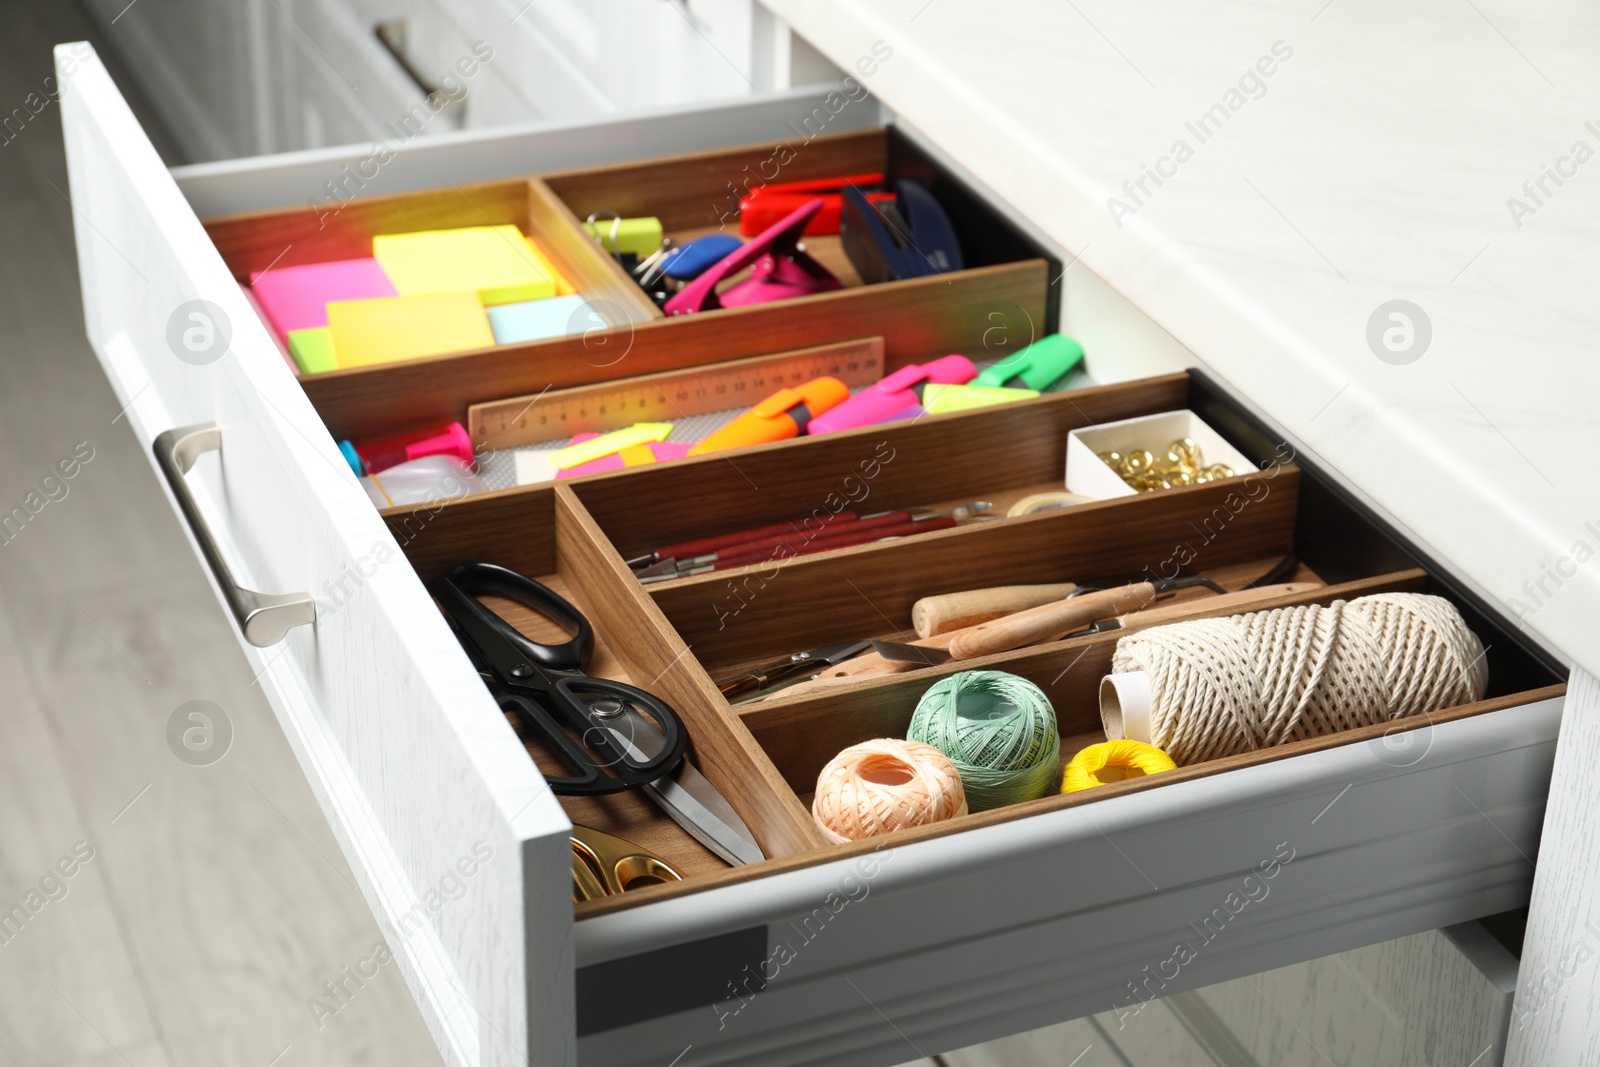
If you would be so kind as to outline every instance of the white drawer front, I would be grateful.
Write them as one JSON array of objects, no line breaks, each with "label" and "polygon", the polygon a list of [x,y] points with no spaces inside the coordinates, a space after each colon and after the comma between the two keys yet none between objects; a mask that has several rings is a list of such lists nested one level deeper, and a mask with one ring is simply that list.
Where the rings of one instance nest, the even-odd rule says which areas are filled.
[{"label": "white drawer front", "polygon": [[[221,427],[222,452],[202,458],[187,479],[240,584],[267,592],[310,591],[319,600],[315,625],[296,628],[278,646],[246,650],[441,1048],[452,1064],[571,1063],[571,920],[566,817],[499,713],[356,481],[97,58],[75,61],[68,45],[58,52],[65,134],[88,334],[142,444],[171,427],[214,422]],[[193,352],[180,359],[168,342],[169,322],[181,307],[197,299],[212,302],[232,340],[219,359]]]},{"label": "white drawer front", "polygon": [[[587,920],[577,928],[580,1044],[584,1061],[645,1066],[669,1061],[691,1044],[698,1064],[885,1065],[1095,1013],[1136,1010],[1147,1000],[1527,904],[1561,704],[1559,698],[1435,726],[1401,760],[1423,752],[1413,765],[1395,766],[1372,744],[1346,746],[888,851],[875,871],[838,863]],[[648,991],[662,989],[667,974],[692,975],[702,999],[652,1017]],[[584,993],[602,981],[637,994],[597,1012]],[[716,960],[710,973],[691,965],[696,956]],[[746,961],[773,980],[761,989]]]},{"label": "white drawer front", "polygon": [[[359,187],[359,195],[372,196],[713,149],[794,136],[788,126],[811,114],[836,87],[822,84],[737,102],[654,110],[584,124],[552,123],[415,138],[395,147],[395,157]],[[345,169],[365,175],[371,171],[361,163],[372,154],[371,144],[357,143],[348,146],[175,168],[173,175],[198,216],[206,217],[326,201],[327,184]],[[841,133],[881,125],[885,117],[870,99],[835,116],[828,130]],[[493,63],[479,73],[488,74],[502,59],[498,49]]]}]

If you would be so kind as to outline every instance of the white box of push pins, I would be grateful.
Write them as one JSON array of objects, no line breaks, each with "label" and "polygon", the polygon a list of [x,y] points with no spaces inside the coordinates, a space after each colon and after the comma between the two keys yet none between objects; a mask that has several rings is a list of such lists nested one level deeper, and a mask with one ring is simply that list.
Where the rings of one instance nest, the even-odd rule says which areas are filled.
[{"label": "white box of push pins", "polygon": [[[1096,499],[1135,495],[1142,485],[1152,489],[1199,483],[1255,470],[1255,465],[1192,412],[1184,409],[1083,428],[1069,432],[1066,455],[1065,490]],[[1115,469],[1100,456],[1114,454],[1119,462]],[[1188,455],[1182,441],[1193,441],[1195,451]]]}]

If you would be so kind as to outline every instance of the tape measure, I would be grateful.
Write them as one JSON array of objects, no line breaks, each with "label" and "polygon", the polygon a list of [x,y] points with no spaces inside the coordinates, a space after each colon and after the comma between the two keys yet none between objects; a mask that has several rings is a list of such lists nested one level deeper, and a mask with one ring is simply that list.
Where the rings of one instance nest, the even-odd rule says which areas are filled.
[{"label": "tape measure", "polygon": [[855,389],[883,377],[884,356],[881,336],[805,349],[534,394],[471,405],[468,411],[468,430],[475,448],[497,450],[567,438],[577,433],[610,431],[642,422],[673,421],[697,415],[753,406],[771,393],[822,376],[832,376]]}]

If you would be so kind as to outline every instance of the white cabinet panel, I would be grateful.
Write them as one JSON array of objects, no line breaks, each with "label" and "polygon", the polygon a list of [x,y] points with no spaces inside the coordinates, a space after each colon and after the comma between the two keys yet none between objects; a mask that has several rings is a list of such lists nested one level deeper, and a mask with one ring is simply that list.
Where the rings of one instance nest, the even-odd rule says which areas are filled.
[{"label": "white cabinet panel", "polygon": [[215,3],[193,0],[130,4],[127,0],[88,0],[87,6],[118,45],[126,65],[139,73],[145,92],[190,160],[204,160],[270,152],[283,147],[274,137],[268,94],[269,45],[273,32],[263,0]]},{"label": "white cabinet panel", "polygon": [[[146,455],[158,433],[203,422],[221,427],[221,454],[202,457],[187,479],[226,564],[244,586],[271,592],[310,591],[319,598],[314,625],[297,627],[272,648],[244,647],[438,1043],[451,1064],[559,1063],[572,1025],[569,823],[403,558],[383,525],[96,56],[66,64],[73,51],[58,48],[64,126],[88,334]],[[469,878],[473,889],[470,907],[442,907],[437,887],[445,877]],[[328,592],[353,573],[364,577],[353,596]],[[186,346],[183,331],[209,327]]]}]

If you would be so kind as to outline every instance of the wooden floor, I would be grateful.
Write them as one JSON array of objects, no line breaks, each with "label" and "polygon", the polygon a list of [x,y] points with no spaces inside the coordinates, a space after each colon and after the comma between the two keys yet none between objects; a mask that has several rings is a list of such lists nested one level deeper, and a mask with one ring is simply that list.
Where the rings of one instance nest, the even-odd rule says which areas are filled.
[{"label": "wooden floor", "polygon": [[[52,103],[0,149],[0,512],[11,510],[81,441],[93,457],[12,541],[0,545],[0,918],[22,904],[27,922],[0,927],[0,1067],[125,1064],[266,1067],[438,1064],[438,1056],[396,969],[385,966],[336,1013],[317,1018],[307,1000],[328,997],[320,986],[371,953],[380,936],[305,781],[125,421],[84,337],[58,110]],[[51,76],[51,44],[96,36],[73,4],[7,3],[0,42],[0,113],[10,113]],[[235,732],[227,757],[208,767],[176,759],[166,740],[167,721],[178,706],[198,698],[222,707]],[[55,865],[75,850],[93,857],[62,879]]]}]

